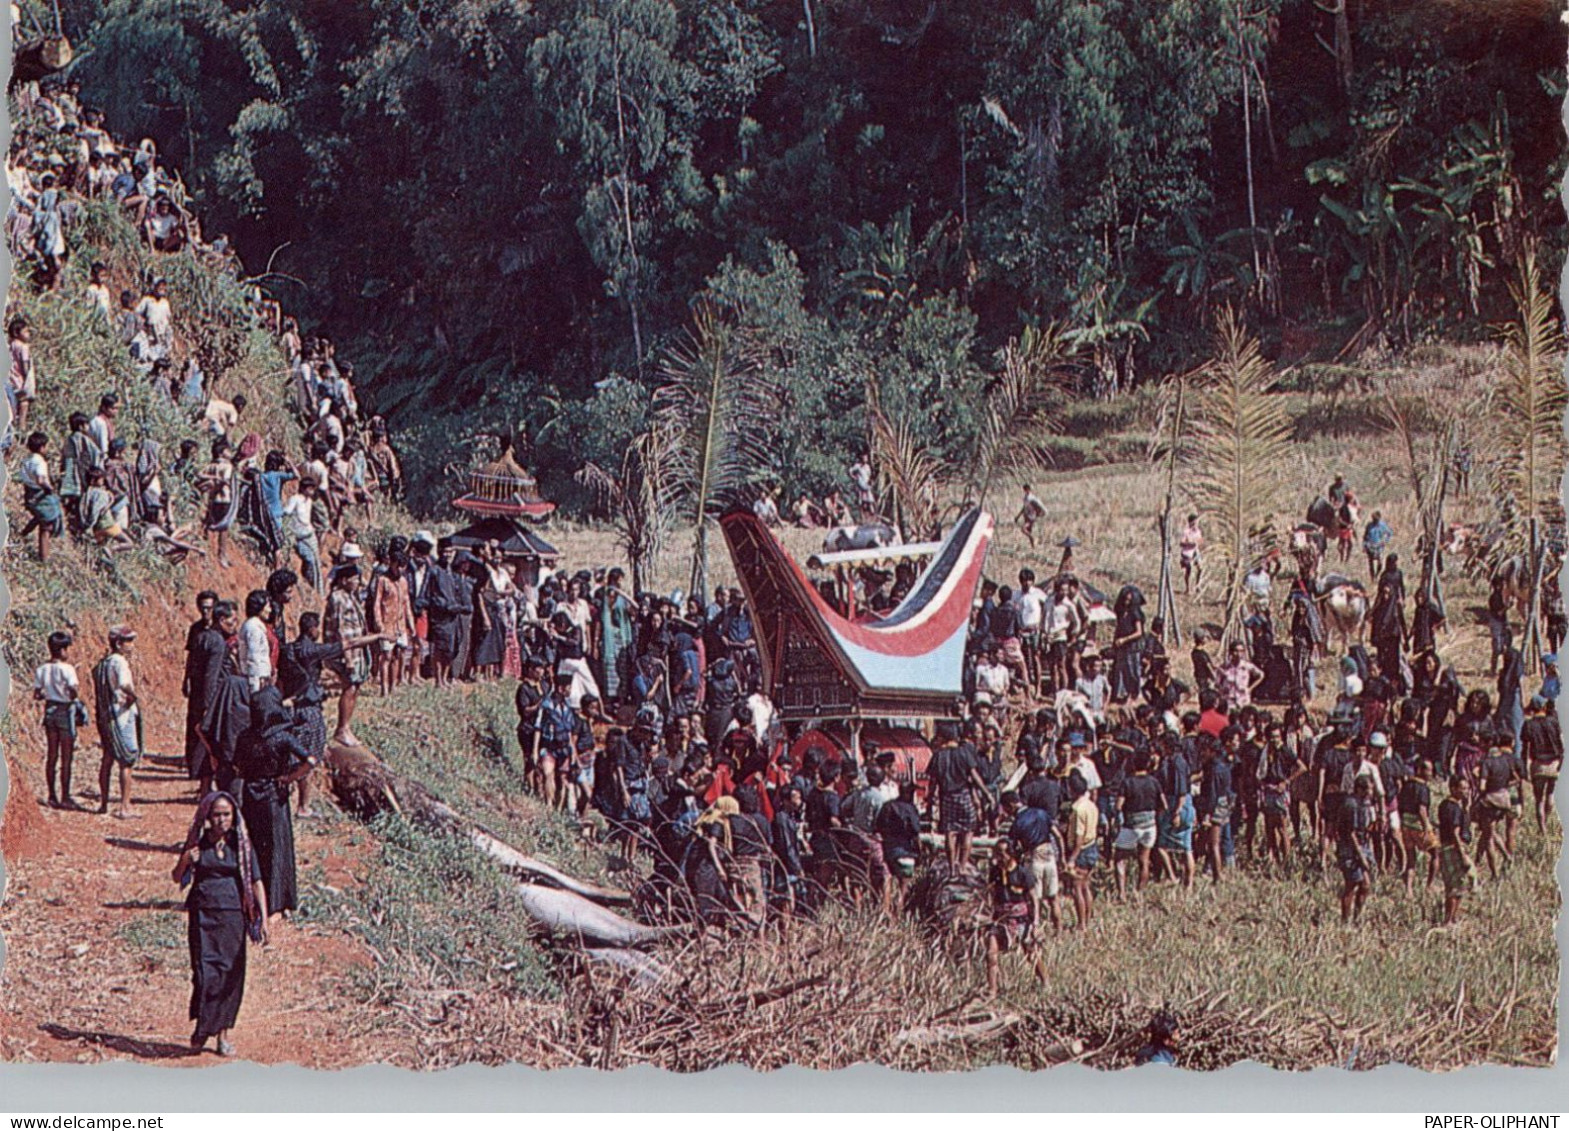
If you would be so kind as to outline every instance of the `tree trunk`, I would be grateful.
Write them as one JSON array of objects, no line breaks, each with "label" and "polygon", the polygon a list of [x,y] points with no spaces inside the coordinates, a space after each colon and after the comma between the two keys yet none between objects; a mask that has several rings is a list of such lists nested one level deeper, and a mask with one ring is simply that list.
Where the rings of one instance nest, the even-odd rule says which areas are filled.
[{"label": "tree trunk", "polygon": [[1163,644],[1168,640],[1180,647],[1182,640],[1175,601],[1173,571],[1171,567],[1170,542],[1171,518],[1174,502],[1175,479],[1184,420],[1185,396],[1185,383],[1180,377],[1176,379],[1176,389],[1172,412],[1172,423],[1167,457],[1166,480],[1162,514],[1159,520],[1161,543],[1161,564],[1156,616],[1163,618],[1164,630],[1161,637]]},{"label": "tree trunk", "polygon": [[639,375],[643,372],[644,353],[638,304],[638,281],[640,266],[631,211],[628,147],[620,66],[619,36],[613,32],[613,65],[620,173],[618,179],[621,197],[621,208],[629,259],[629,269],[625,297],[628,305],[636,355],[635,361]]},{"label": "tree trunk", "polygon": [[1254,164],[1252,138],[1251,75],[1252,58],[1246,43],[1245,0],[1240,0],[1238,7],[1238,48],[1242,79],[1242,107],[1244,134],[1244,149],[1248,211],[1255,286],[1262,286],[1262,274],[1257,237],[1258,223],[1256,204]]},{"label": "tree trunk", "polygon": [[1538,667],[1542,653],[1541,628],[1541,594],[1546,558],[1540,538],[1539,519],[1534,515],[1530,520],[1528,557],[1527,562],[1531,578],[1526,617],[1523,657],[1528,670],[1534,670]]}]

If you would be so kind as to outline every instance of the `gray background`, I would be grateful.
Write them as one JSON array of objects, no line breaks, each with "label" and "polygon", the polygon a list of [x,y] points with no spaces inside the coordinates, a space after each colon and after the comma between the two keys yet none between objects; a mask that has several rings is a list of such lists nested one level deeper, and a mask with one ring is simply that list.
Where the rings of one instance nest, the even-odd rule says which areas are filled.
[{"label": "gray background", "polygon": [[[644,1068],[608,1073],[584,1069],[543,1072],[517,1067],[474,1067],[424,1074],[380,1066],[333,1072],[236,1064],[189,1070],[121,1062],[92,1065],[0,1064],[0,1112],[26,1114],[209,1111],[414,1111],[599,1110],[961,1110],[1166,1111],[1189,1110],[1290,1111],[1543,1112],[1569,1110],[1569,1072],[1560,1061],[1553,1069],[1472,1068],[1436,1075],[1396,1066],[1355,1073],[1330,1068],[1292,1074],[1249,1064],[1207,1074],[1151,1068],[1110,1075],[1077,1065],[1035,1074],[1000,1068],[965,1074],[905,1074],[867,1065],[834,1073],[787,1069],[767,1074],[736,1067],[685,1076]],[[10,673],[0,655],[0,714],[7,706]],[[11,595],[0,573],[0,624],[7,623]],[[1569,310],[1568,270],[1560,280],[1560,310]],[[8,790],[8,770],[0,757],[0,808]],[[10,284],[9,259],[0,266],[0,286]],[[9,522],[0,515],[0,546],[9,536]],[[1562,985],[1564,923],[1558,925]],[[0,432],[10,412],[0,398]],[[1562,889],[1567,869],[1561,856],[1557,875]],[[4,890],[4,862],[0,859],[0,893]],[[1560,1046],[1565,1017],[1560,1009]]]}]

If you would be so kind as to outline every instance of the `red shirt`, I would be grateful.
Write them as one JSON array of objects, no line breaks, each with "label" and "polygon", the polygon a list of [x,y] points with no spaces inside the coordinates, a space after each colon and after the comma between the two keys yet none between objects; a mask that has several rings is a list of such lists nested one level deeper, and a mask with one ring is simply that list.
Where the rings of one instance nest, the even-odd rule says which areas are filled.
[{"label": "red shirt", "polygon": [[1229,717],[1217,710],[1212,709],[1202,712],[1198,727],[1199,732],[1218,738],[1229,722]]}]

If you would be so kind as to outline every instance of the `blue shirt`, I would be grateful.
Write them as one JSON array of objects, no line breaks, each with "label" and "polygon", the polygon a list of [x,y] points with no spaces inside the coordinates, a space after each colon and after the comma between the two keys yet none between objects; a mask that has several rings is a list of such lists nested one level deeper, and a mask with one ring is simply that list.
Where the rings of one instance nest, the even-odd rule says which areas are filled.
[{"label": "blue shirt", "polygon": [[261,492],[271,514],[276,517],[282,515],[283,507],[281,494],[284,483],[295,479],[295,475],[291,470],[263,471],[259,477]]},{"label": "blue shirt", "polygon": [[1380,552],[1388,545],[1392,538],[1392,530],[1387,523],[1381,520],[1369,524],[1364,533],[1364,548],[1371,552]]},{"label": "blue shirt", "polygon": [[749,643],[752,639],[752,628],[748,613],[741,612],[732,616],[726,626],[725,637],[730,642],[740,644]]},{"label": "blue shirt", "polygon": [[569,748],[578,731],[577,725],[579,717],[567,698],[553,693],[540,704],[538,729],[542,744],[546,749],[559,750]]}]

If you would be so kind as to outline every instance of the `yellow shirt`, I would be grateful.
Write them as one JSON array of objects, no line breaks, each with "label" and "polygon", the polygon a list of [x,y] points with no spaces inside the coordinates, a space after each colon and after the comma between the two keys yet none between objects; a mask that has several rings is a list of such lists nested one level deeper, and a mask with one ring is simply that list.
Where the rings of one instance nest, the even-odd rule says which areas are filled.
[{"label": "yellow shirt", "polygon": [[1071,829],[1072,852],[1075,853],[1095,843],[1098,831],[1099,815],[1096,805],[1086,793],[1073,803],[1071,810]]}]

